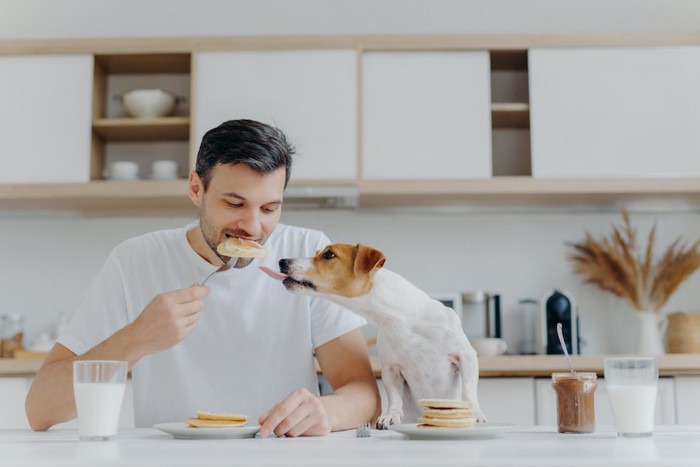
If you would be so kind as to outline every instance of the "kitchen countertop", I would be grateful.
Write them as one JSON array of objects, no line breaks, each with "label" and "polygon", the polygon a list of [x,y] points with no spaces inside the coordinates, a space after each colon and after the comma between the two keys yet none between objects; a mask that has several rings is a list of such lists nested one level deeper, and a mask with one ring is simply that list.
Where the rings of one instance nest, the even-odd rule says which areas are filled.
[{"label": "kitchen countertop", "polygon": [[[505,355],[505,356],[479,357],[480,377],[550,377],[552,372],[569,371],[564,355]],[[659,357],[660,376],[700,375],[700,354],[666,354]],[[41,366],[42,360],[38,359],[0,359],[0,376],[30,376],[36,373]],[[603,370],[603,360],[608,355],[578,355],[572,357],[573,363],[577,371],[593,371],[602,376]],[[381,374],[381,364],[377,356],[371,356],[372,366],[377,376]]]},{"label": "kitchen countertop", "polygon": [[700,426],[656,427],[652,438],[618,438],[611,427],[598,427],[597,433],[581,435],[557,433],[555,427],[513,427],[492,439],[432,440],[427,441],[411,440],[396,432],[373,430],[371,438],[356,438],[353,430],[334,433],[325,437],[221,440],[176,440],[166,434],[151,428],[122,429],[114,440],[105,442],[79,442],[76,429],[62,429],[36,433],[29,430],[0,430],[0,466],[24,467],[43,466],[196,466],[290,466],[458,466],[478,465],[483,466],[635,466],[698,466],[697,448],[700,444]]}]

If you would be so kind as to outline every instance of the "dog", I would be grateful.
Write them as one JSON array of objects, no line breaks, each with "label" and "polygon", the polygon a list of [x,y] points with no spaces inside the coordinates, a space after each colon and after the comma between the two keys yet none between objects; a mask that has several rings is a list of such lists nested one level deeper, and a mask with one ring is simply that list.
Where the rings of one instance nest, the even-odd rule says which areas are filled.
[{"label": "dog", "polygon": [[383,267],[387,257],[381,252],[365,245],[331,244],[311,258],[280,259],[279,263],[280,273],[264,267],[260,268],[272,277],[283,282],[286,289],[294,293],[324,297],[362,316],[378,328],[377,351],[382,363],[382,379],[388,398],[387,410],[377,420],[376,428],[385,429],[408,420],[414,421],[420,412],[416,401],[420,399],[459,399],[471,403],[473,416],[480,422],[486,421],[477,399],[478,363],[476,353],[462,330],[459,317],[452,309],[435,300],[401,276]]}]

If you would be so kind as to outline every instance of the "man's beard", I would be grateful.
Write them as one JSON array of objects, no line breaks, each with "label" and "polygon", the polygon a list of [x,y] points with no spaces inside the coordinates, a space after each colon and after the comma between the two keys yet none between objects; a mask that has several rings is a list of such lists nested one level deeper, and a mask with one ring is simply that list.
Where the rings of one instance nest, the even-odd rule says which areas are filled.
[{"label": "man's beard", "polygon": [[[217,248],[218,244],[222,242],[219,241],[212,222],[210,222],[206,216],[206,210],[203,203],[200,216],[200,229],[203,235],[204,240],[210,248],[224,263],[228,263],[230,257],[218,253]],[[252,262],[254,258],[238,258],[233,268],[239,269],[247,266]],[[233,236],[247,237],[248,236],[247,232],[241,231],[230,233]]]}]

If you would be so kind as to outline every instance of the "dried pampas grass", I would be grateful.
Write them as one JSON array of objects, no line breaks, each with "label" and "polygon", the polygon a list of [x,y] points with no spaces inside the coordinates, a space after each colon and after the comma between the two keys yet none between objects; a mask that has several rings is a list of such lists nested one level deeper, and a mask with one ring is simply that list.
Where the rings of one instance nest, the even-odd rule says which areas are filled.
[{"label": "dried pampas grass", "polygon": [[679,237],[668,248],[660,259],[654,262],[653,253],[655,239],[656,225],[649,232],[646,247],[643,252],[637,251],[636,230],[632,228],[627,211],[623,207],[622,211],[623,225],[619,228],[614,225],[610,237],[597,241],[588,232],[582,242],[568,244],[573,250],[569,256],[574,266],[574,272],[586,277],[585,282],[595,285],[624,299],[636,310],[659,312],[683,281],[700,267],[700,240],[689,246]]}]

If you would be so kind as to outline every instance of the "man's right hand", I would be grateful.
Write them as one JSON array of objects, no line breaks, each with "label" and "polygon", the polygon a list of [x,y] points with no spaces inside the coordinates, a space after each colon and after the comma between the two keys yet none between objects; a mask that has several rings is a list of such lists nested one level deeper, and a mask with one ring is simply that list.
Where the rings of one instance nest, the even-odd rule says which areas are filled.
[{"label": "man's right hand", "polygon": [[133,340],[143,356],[171,348],[187,336],[194,328],[204,307],[203,298],[209,294],[210,290],[208,286],[195,284],[187,288],[156,295],[135,320],[127,326]]}]

